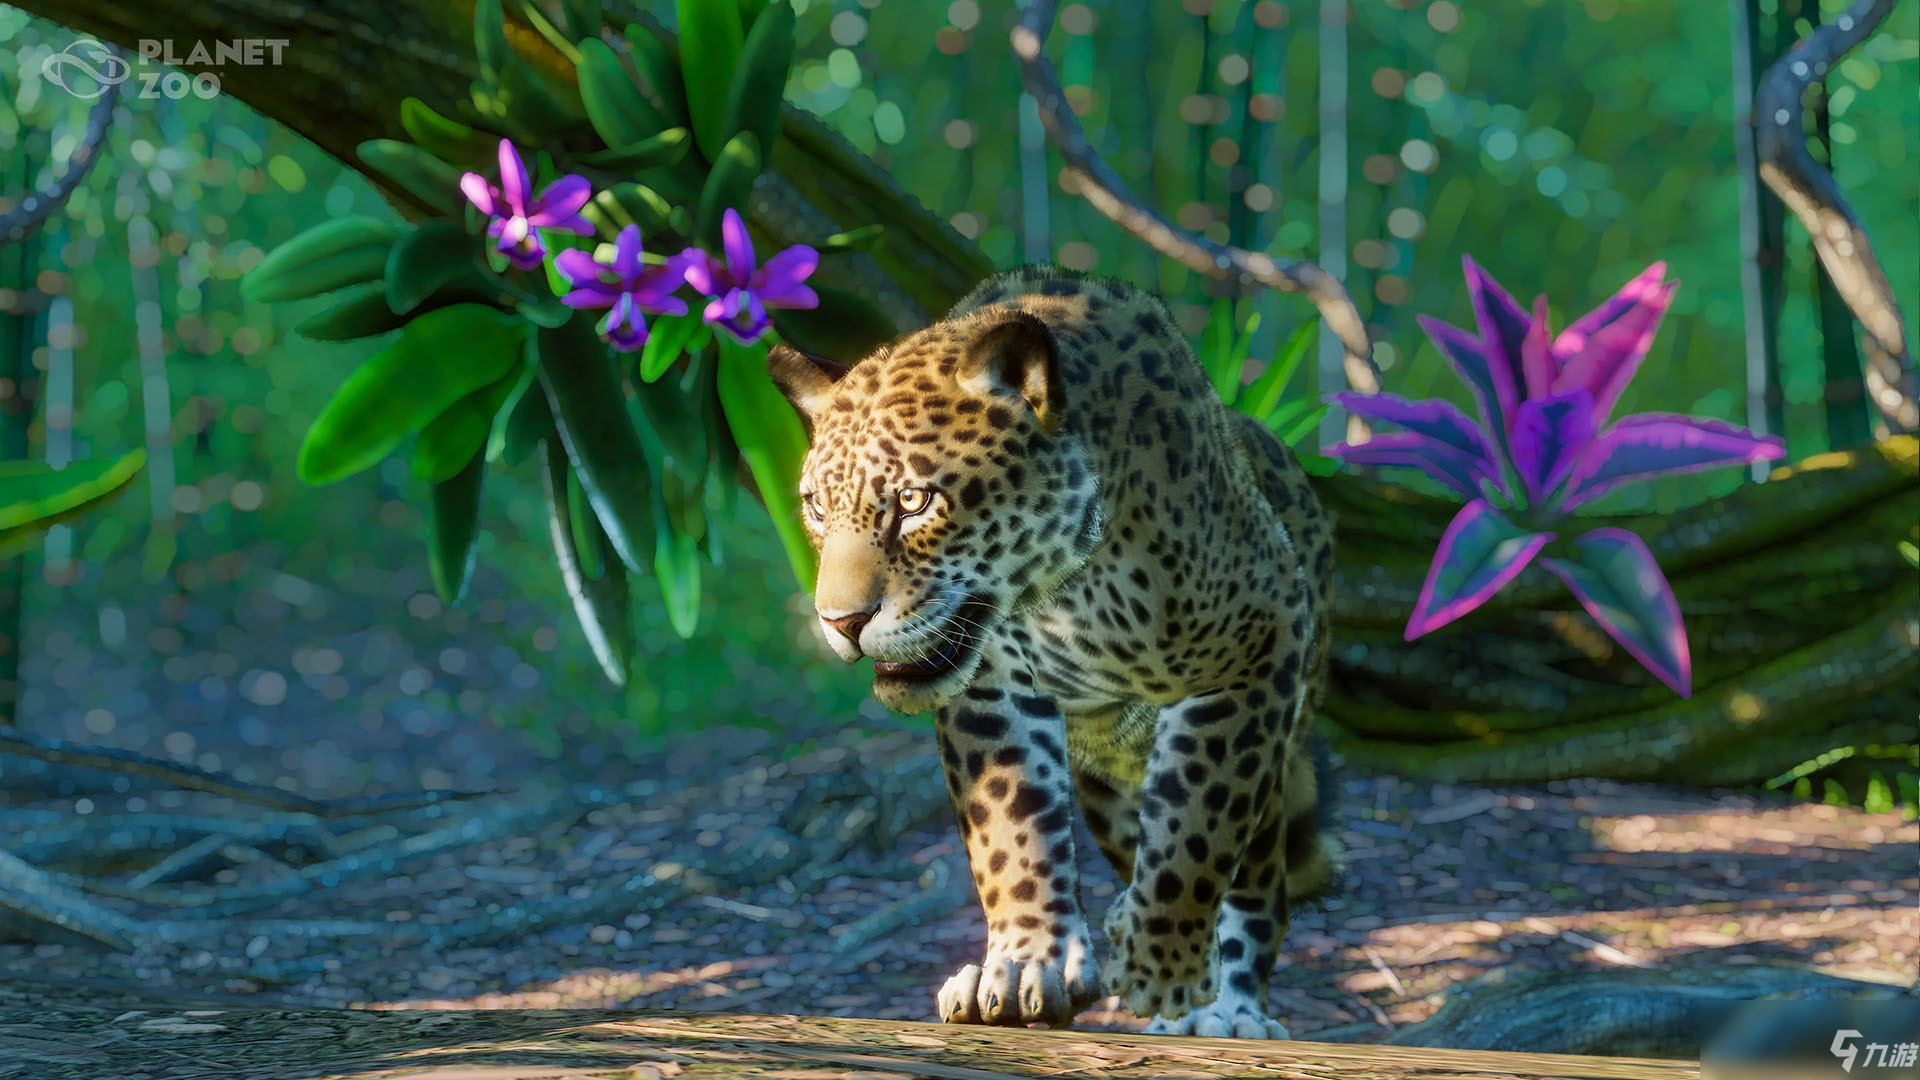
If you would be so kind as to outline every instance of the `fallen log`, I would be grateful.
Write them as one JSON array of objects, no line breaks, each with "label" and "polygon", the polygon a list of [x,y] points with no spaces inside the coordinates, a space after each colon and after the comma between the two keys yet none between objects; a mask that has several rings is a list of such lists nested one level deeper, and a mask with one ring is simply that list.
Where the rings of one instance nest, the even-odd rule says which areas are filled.
[{"label": "fallen log", "polygon": [[361,1011],[313,1009],[183,1009],[173,1001],[144,1008],[121,996],[112,1007],[44,1000],[0,1005],[0,1055],[31,1063],[35,1080],[91,1080],[102,1075],[137,1075],[146,1080],[554,1080],[619,1080],[892,1077],[938,1080],[1003,1080],[1010,1077],[1089,1076],[1124,1080],[1167,1077],[1276,1077],[1297,1080],[1469,1080],[1696,1080],[1701,1070],[1692,1062],[1475,1051],[970,1027],[850,1018],[588,1010]]}]

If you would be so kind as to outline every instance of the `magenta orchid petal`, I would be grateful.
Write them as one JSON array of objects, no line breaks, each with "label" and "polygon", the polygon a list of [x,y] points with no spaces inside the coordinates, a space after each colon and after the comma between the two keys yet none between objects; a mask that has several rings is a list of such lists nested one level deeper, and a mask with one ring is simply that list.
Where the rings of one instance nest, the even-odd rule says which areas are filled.
[{"label": "magenta orchid petal", "polygon": [[576,215],[592,196],[591,185],[585,177],[569,174],[556,180],[541,191],[530,207],[530,216],[536,225],[554,226]]},{"label": "magenta orchid petal", "polygon": [[640,276],[645,268],[642,259],[642,233],[637,225],[630,224],[623,227],[616,237],[613,256],[610,266],[613,271],[624,280],[631,280]]},{"label": "magenta orchid petal", "polygon": [[771,256],[752,276],[750,284],[756,293],[769,303],[783,299],[814,273],[819,263],[819,253],[808,245],[793,245]]},{"label": "magenta orchid petal", "polygon": [[497,204],[494,190],[484,177],[477,173],[467,172],[462,175],[459,188],[469,201],[483,213],[491,216],[497,212]]},{"label": "magenta orchid petal", "polygon": [[[1678,282],[1656,283],[1639,301],[1583,338],[1573,338],[1564,332],[1556,342],[1556,352],[1564,361],[1553,387],[1557,392],[1583,386],[1594,396],[1596,417],[1603,423],[1643,361]],[[1568,347],[1562,350],[1558,340],[1568,341]]]},{"label": "magenta orchid petal", "polygon": [[1596,426],[1592,396],[1583,388],[1523,401],[1516,412],[1511,442],[1513,463],[1525,486],[1531,505],[1542,506],[1573,470],[1581,455],[1595,438]]},{"label": "magenta orchid petal", "polygon": [[1391,432],[1376,435],[1363,444],[1336,444],[1326,449],[1326,455],[1360,467],[1402,467],[1419,469],[1464,499],[1472,500],[1480,497],[1480,483],[1486,476],[1483,460],[1450,444],[1413,432]]},{"label": "magenta orchid petal", "polygon": [[745,285],[756,270],[755,252],[743,221],[736,210],[729,208],[724,212],[722,226],[723,249],[726,270],[735,285]]},{"label": "magenta orchid petal", "polygon": [[1477,608],[1518,575],[1552,537],[1552,533],[1529,531],[1512,522],[1484,499],[1473,499],[1457,513],[1442,536],[1404,635],[1409,642]]},{"label": "magenta orchid petal", "polygon": [[1532,321],[1527,312],[1484,270],[1469,257],[1463,257],[1463,267],[1481,341],[1487,358],[1493,393],[1497,401],[1501,420],[1510,426],[1523,390],[1522,352],[1524,342],[1532,327]]},{"label": "magenta orchid petal", "polygon": [[1586,314],[1573,321],[1554,341],[1554,350],[1561,355],[1568,355],[1578,350],[1586,339],[1603,327],[1611,324],[1637,305],[1641,304],[1661,286],[1667,265],[1663,260],[1650,265],[1624,285],[1611,297]]},{"label": "magenta orchid petal", "polygon": [[1546,298],[1543,294],[1535,299],[1531,326],[1521,345],[1520,360],[1526,398],[1535,398],[1547,395],[1559,370],[1559,362],[1552,349],[1552,335]]},{"label": "magenta orchid petal", "polygon": [[603,338],[618,351],[627,352],[643,347],[647,336],[647,327],[640,307],[629,293],[622,293],[600,325],[599,331]]},{"label": "magenta orchid petal", "polygon": [[819,299],[815,290],[805,284],[796,284],[789,287],[777,296],[763,294],[762,298],[767,308],[780,309],[811,309],[819,307]]},{"label": "magenta orchid petal", "polygon": [[726,318],[726,296],[722,295],[711,298],[702,310],[702,318],[704,322],[717,325],[722,324]]},{"label": "magenta orchid petal", "polygon": [[605,288],[611,291],[611,287],[602,284],[602,274],[608,268],[595,260],[591,252],[578,249],[568,249],[557,253],[554,258],[555,269],[573,286],[585,288]]},{"label": "magenta orchid petal", "polygon": [[501,179],[500,189],[506,206],[517,216],[524,216],[527,212],[531,184],[525,166],[519,154],[510,141],[504,138],[499,142],[498,157]]},{"label": "magenta orchid petal", "polygon": [[1779,459],[1785,455],[1784,443],[1778,437],[1756,435],[1750,430],[1720,421],[1678,414],[1648,413],[1623,418],[1599,434],[1581,456],[1569,478],[1568,510],[1601,496],[1626,482],[1665,475]]},{"label": "magenta orchid petal", "polygon": [[1648,670],[1684,699],[1691,696],[1690,649],[1677,599],[1649,548],[1638,536],[1621,528],[1594,529],[1572,542],[1576,555],[1571,558],[1542,558],[1542,565],[1561,579],[1597,624]]},{"label": "magenta orchid petal", "polygon": [[685,280],[704,296],[715,296],[722,290],[725,277],[725,268],[705,252],[697,248],[686,248],[679,257],[683,260]]},{"label": "magenta orchid petal", "polygon": [[576,310],[598,308],[611,306],[622,294],[614,290],[597,287],[579,287],[571,290],[561,297],[562,303]]}]

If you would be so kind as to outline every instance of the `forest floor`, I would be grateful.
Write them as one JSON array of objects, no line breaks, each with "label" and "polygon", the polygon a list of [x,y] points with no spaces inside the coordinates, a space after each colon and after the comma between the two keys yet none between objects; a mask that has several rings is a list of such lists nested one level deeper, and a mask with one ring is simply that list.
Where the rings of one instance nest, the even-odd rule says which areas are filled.
[{"label": "forest floor", "polygon": [[[446,631],[420,616],[399,630],[317,626],[306,641],[255,642],[230,612],[258,597],[238,596],[223,610],[129,608],[120,648],[86,644],[88,611],[42,633],[26,672],[44,734],[172,754],[337,795],[351,765],[378,788],[497,785],[500,793],[439,810],[326,823],[319,853],[291,832],[221,848],[184,880],[136,890],[173,906],[102,901],[141,920],[142,940],[128,953],[82,944],[0,944],[0,984],[125,991],[128,1000],[407,1009],[620,1007],[931,1019],[939,983],[979,955],[984,932],[926,731],[875,735],[865,719],[789,720],[786,734],[712,728],[639,761],[582,734],[562,760],[504,728],[419,707],[422,681],[481,688],[492,702],[548,692],[483,624],[515,622],[511,608]],[[1868,982],[1913,983],[1920,960],[1920,826],[1889,816],[1762,795],[1592,781],[1523,786],[1439,785],[1347,771],[1338,778],[1337,823],[1350,867],[1341,891],[1319,909],[1296,916],[1274,979],[1272,1010],[1299,1036],[1368,1037],[1430,1016],[1448,990],[1487,972],[1799,962]],[[194,815],[261,822],[258,810],[201,796],[74,782],[14,761],[0,776],[0,844],[42,866],[123,888],[165,839],[135,837],[125,858],[101,863],[102,837],[171,821],[174,848],[194,838]],[[1084,832],[1080,839],[1082,891],[1094,921],[1119,884]],[[1141,1022],[1105,1001],[1077,1019],[1081,1029],[1137,1029]],[[781,750],[810,735],[818,748],[790,760]],[[153,645],[171,646],[164,666],[141,657]]]}]

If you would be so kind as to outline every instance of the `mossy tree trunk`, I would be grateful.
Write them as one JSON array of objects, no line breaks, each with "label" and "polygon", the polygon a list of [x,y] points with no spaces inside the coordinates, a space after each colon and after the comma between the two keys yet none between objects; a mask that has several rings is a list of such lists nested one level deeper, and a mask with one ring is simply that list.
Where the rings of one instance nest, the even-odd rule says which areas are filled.
[{"label": "mossy tree trunk", "polygon": [[[1835,746],[1909,743],[1920,702],[1920,595],[1897,542],[1914,538],[1920,507],[1914,439],[1910,436],[1804,462],[1787,478],[1668,516],[1615,520],[1646,538],[1672,578],[1686,618],[1696,669],[1694,697],[1679,701],[1613,646],[1545,572],[1531,570],[1484,610],[1411,644],[1400,634],[1452,505],[1388,485],[1340,476],[1320,483],[1322,497],[1340,516],[1342,574],[1334,676],[1326,722],[1350,762],[1440,779],[1530,781],[1578,775],[1715,783],[1761,781]],[[133,6],[112,0],[24,0],[24,8],[130,48],[142,39],[286,38],[282,66],[227,68],[222,88],[350,164],[361,140],[399,137],[398,103],[412,95],[443,114],[470,118],[469,85],[479,76],[471,42],[472,4],[411,0],[343,0],[320,7],[253,0],[161,0]],[[756,184],[752,222],[783,244],[877,222],[887,229],[876,251],[823,263],[824,282],[871,298],[902,329],[922,324],[992,269],[980,252],[900,189],[891,178],[812,117],[790,108],[770,168]],[[509,18],[515,50],[554,78],[572,79],[567,64],[533,30]],[[609,21],[632,19],[672,42],[648,17],[615,5]]]}]

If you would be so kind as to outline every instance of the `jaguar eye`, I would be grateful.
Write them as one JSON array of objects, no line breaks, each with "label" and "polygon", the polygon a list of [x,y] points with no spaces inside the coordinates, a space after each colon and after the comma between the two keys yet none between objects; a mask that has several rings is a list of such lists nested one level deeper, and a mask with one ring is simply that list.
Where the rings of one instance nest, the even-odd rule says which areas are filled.
[{"label": "jaguar eye", "polygon": [[814,494],[810,493],[803,496],[803,504],[810,518],[816,522],[823,522],[825,517],[823,509]]},{"label": "jaguar eye", "polygon": [[900,490],[897,494],[898,505],[902,516],[914,516],[926,510],[931,504],[931,493],[925,489],[909,488]]}]

